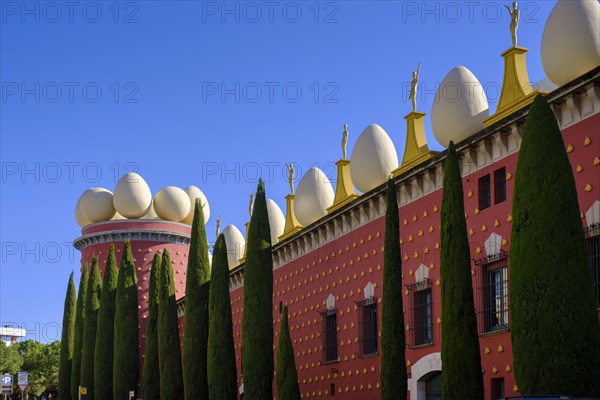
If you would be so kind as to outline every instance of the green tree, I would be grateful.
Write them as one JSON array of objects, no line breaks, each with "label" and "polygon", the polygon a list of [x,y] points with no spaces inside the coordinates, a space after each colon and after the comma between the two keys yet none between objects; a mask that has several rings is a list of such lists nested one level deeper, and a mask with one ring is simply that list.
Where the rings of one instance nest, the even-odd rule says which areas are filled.
[{"label": "green tree", "polygon": [[232,314],[229,287],[229,273],[226,243],[222,233],[217,238],[213,251],[212,271],[210,283],[211,287],[209,297],[209,319],[208,352],[207,356],[209,399],[232,400],[237,400],[237,376],[233,333]]},{"label": "green tree", "polygon": [[89,275],[89,268],[87,262],[83,268],[81,275],[77,300],[76,317],[74,332],[74,336],[73,357],[71,379],[71,395],[73,399],[78,399],[78,387],[80,386],[81,370],[81,362],[83,342],[84,324],[84,318],[86,310],[87,291]]},{"label": "green tree", "polygon": [[128,239],[124,245],[119,269],[115,303],[114,339],[113,376],[113,399],[127,399],[130,390],[136,391],[139,381],[139,349],[138,326],[138,300],[137,279],[134,259],[131,249],[131,244]]},{"label": "green tree", "polygon": [[181,352],[179,339],[177,309],[173,274],[170,257],[168,250],[164,249],[162,259],[161,274],[159,280],[160,285],[159,296],[158,333],[158,348],[160,372],[160,396],[162,400],[180,400],[184,398],[184,392],[182,374]]},{"label": "green tree", "polygon": [[18,348],[23,358],[22,370],[29,372],[29,380],[28,393],[38,396],[45,392],[50,391],[55,392],[58,386],[60,355],[60,342],[56,341],[46,344],[31,340],[26,340],[17,344]]},{"label": "green tree", "polygon": [[559,127],[553,112],[543,97],[538,95],[529,110],[517,165],[513,209],[510,286],[511,337],[513,348],[516,383],[524,394],[550,394],[563,393],[579,397],[600,397],[600,329],[593,291],[593,285],[579,210],[579,205],[574,177]]},{"label": "green tree", "polygon": [[5,373],[15,375],[20,371],[23,362],[23,358],[19,352],[17,345],[11,345],[7,346],[4,341],[0,341],[0,372],[4,374]]},{"label": "green tree", "polygon": [[157,253],[154,257],[152,266],[148,296],[148,313],[146,329],[145,352],[142,379],[142,396],[144,400],[160,400],[160,377],[158,349],[158,318],[159,306],[158,302],[159,298],[159,280],[161,268],[161,256]]},{"label": "green tree", "polygon": [[[60,352],[58,395],[58,400],[71,400],[71,379],[73,352],[74,333],[76,313],[76,291],[74,281],[74,273],[72,272],[69,279],[65,298],[64,307],[62,327],[61,347]],[[5,368],[0,368],[1,371]]]},{"label": "green tree", "polygon": [[183,366],[185,395],[187,400],[208,400],[207,361],[208,324],[208,309],[210,268],[204,218],[200,198],[195,200],[194,216],[192,225],[190,249],[189,253],[186,280],[184,340],[183,347]]},{"label": "green tree", "polygon": [[109,248],[102,286],[102,292],[98,317],[94,357],[94,387],[95,397],[99,399],[108,399],[112,398],[114,341],[115,299],[118,280],[118,272],[115,254],[115,247],[112,243]]},{"label": "green tree", "polygon": [[396,189],[393,179],[389,179],[386,198],[387,202],[384,245],[383,295],[382,304],[382,320],[381,343],[382,347],[381,366],[381,400],[390,400],[405,399],[407,395],[407,374],[405,356],[405,332],[404,325],[401,251],[399,229],[399,214]]},{"label": "green tree", "polygon": [[92,266],[88,284],[86,304],[86,311],[84,319],[84,331],[82,355],[80,385],[87,388],[87,399],[91,400],[95,399],[94,388],[94,355],[95,349],[98,314],[100,307],[100,301],[102,289],[102,282],[98,265],[98,260],[95,256],[92,262]]},{"label": "green tree", "polygon": [[484,399],[483,380],[471,277],[471,263],[464,208],[464,197],[457,153],[453,142],[451,141],[448,148],[444,171],[441,213],[441,237],[440,272],[443,328],[441,356],[443,368],[442,379],[442,392],[445,400]]},{"label": "green tree", "polygon": [[246,400],[261,400],[273,398],[272,388],[274,368],[273,351],[273,314],[272,309],[273,275],[272,252],[269,221],[266,203],[264,182],[260,179],[258,186],[249,228],[247,247],[247,254],[244,272],[244,309],[242,325],[243,339],[242,345],[244,386]]},{"label": "green tree", "polygon": [[288,308],[286,304],[283,309],[283,316],[281,321],[277,352],[277,360],[276,379],[278,399],[283,400],[299,400],[301,399],[293,347],[290,335],[288,321]]}]

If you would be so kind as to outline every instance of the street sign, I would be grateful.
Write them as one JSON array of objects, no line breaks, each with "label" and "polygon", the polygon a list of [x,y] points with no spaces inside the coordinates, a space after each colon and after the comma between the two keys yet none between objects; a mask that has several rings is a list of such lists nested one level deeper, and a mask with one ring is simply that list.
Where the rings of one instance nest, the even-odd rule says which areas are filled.
[{"label": "street sign", "polygon": [[1,376],[1,394],[5,395],[8,394],[12,394],[13,392],[13,376],[8,374],[6,374]]},{"label": "street sign", "polygon": [[25,390],[28,386],[28,372],[20,371],[22,372],[18,372],[18,382],[17,380],[18,385],[21,390],[21,391],[25,391]]}]

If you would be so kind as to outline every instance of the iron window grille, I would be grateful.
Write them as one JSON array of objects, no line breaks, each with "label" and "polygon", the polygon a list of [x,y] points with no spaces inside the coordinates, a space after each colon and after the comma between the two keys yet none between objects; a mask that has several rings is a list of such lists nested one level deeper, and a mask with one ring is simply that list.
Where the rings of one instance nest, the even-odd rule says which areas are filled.
[{"label": "iron window grille", "polygon": [[371,297],[357,303],[359,315],[359,332],[360,354],[362,356],[374,355],[378,353],[378,329],[377,302],[375,297]]},{"label": "iron window grille", "polygon": [[410,310],[408,326],[408,337],[410,347],[416,347],[433,344],[433,334],[432,289],[432,285],[428,278],[423,281],[407,286],[409,293],[409,310]]},{"label": "iron window grille", "polygon": [[600,309],[600,223],[589,226],[586,230],[586,238],[588,254],[594,283],[594,289],[597,307]]},{"label": "iron window grille", "polygon": [[337,323],[337,309],[329,309],[321,314],[324,321],[323,328],[324,363],[338,362]]},{"label": "iron window grille", "polygon": [[475,263],[481,267],[480,280],[480,284],[478,288],[477,303],[478,322],[480,335],[509,331],[509,291],[508,268],[508,253],[502,251],[499,253],[476,261]]},{"label": "iron window grille", "polygon": [[494,203],[497,204],[502,202],[506,200],[506,168],[502,167],[494,172]]},{"label": "iron window grille", "polygon": [[478,192],[479,196],[478,200],[479,210],[483,210],[491,206],[491,198],[490,175],[488,174],[478,179]]}]

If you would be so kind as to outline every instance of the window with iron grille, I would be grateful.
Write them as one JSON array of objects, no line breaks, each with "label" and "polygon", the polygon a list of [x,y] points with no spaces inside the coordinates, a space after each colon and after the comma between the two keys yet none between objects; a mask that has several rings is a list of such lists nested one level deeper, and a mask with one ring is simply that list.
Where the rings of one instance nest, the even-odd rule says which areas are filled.
[{"label": "window with iron grille", "polygon": [[490,175],[488,174],[478,179],[478,191],[479,197],[478,201],[479,205],[479,211],[488,208],[491,204],[491,200]]},{"label": "window with iron grille", "polygon": [[358,303],[359,319],[359,331],[360,355],[363,356],[377,354],[378,350],[377,311],[377,302],[374,296]]},{"label": "window with iron grille", "polygon": [[495,204],[501,203],[506,200],[506,168],[504,167],[499,169],[494,172],[494,200]]},{"label": "window with iron grille", "polygon": [[336,310],[331,309],[326,311],[323,315],[324,321],[324,330],[323,334],[324,342],[324,362],[328,363],[331,362],[338,362],[337,341],[337,319]]},{"label": "window with iron grille", "polygon": [[433,344],[433,324],[432,301],[432,293],[430,280],[426,279],[422,281],[408,286],[409,293],[410,311],[408,324],[409,328],[408,332],[409,344],[412,347]]},{"label": "window with iron grille", "polygon": [[589,227],[586,232],[588,253],[593,277],[595,294],[597,307],[600,308],[600,224],[596,224]]},{"label": "window with iron grille", "polygon": [[477,309],[479,317],[479,330],[480,334],[487,334],[506,331],[509,329],[509,318],[508,267],[507,263],[508,253],[502,252],[475,262],[481,267],[481,277],[480,286],[478,289]]}]

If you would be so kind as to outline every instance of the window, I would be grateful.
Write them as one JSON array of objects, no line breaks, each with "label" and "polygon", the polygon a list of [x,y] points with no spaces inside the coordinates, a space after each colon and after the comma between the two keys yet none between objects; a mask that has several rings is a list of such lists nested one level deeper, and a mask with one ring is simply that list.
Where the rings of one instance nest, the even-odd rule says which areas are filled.
[{"label": "window", "polygon": [[588,253],[593,277],[595,294],[597,307],[600,308],[600,224],[596,224],[588,228],[586,233],[587,241]]},{"label": "window", "polygon": [[360,355],[362,356],[376,354],[378,349],[377,322],[377,303],[375,298],[372,297],[358,303],[359,309],[359,326],[360,348]]},{"label": "window", "polygon": [[433,375],[427,379],[426,384],[426,392],[425,394],[426,400],[441,400],[442,398],[441,375],[442,374],[438,372]]},{"label": "window", "polygon": [[324,350],[325,362],[334,362],[338,361],[337,346],[337,318],[336,311],[332,309],[324,313]]},{"label": "window", "polygon": [[432,293],[430,281],[426,279],[413,285],[409,285],[408,288],[410,295],[409,333],[410,347],[433,344],[433,324],[432,301]]},{"label": "window", "polygon": [[494,400],[503,400],[505,397],[505,387],[504,378],[497,378],[491,380],[491,399]]},{"label": "window", "polygon": [[499,254],[490,256],[475,262],[482,267],[478,299],[479,328],[480,334],[486,334],[505,331],[509,329],[509,315],[508,270],[507,263],[508,253],[501,251]]},{"label": "window", "polygon": [[482,210],[490,207],[491,203],[490,182],[490,175],[488,174],[478,179],[479,208],[478,206],[479,210]]},{"label": "window", "polygon": [[330,386],[330,397],[335,397],[335,383],[331,383]]},{"label": "window", "polygon": [[504,167],[499,169],[494,172],[494,200],[495,204],[501,203],[506,200],[506,168]]}]

